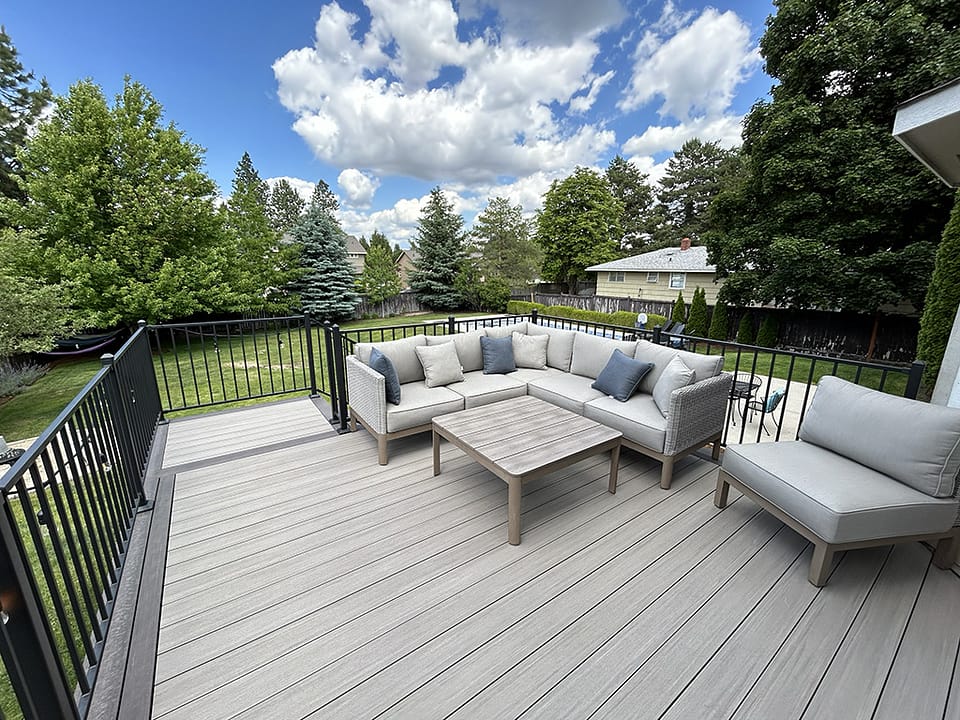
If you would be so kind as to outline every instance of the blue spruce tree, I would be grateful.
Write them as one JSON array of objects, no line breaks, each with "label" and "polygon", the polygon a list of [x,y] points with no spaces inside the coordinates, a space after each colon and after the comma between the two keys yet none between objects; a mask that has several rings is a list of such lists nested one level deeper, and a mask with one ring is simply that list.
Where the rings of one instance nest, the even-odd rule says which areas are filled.
[{"label": "blue spruce tree", "polygon": [[310,313],[320,320],[338,321],[351,317],[359,300],[355,287],[355,277],[348,260],[344,232],[323,206],[314,203],[291,233],[301,248],[301,265],[304,272],[299,287],[303,311]]}]

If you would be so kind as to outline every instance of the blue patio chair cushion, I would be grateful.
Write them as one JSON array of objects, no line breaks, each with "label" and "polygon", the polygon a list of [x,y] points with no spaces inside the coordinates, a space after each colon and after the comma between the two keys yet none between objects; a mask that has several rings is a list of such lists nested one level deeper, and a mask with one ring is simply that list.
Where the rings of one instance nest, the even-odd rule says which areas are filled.
[{"label": "blue patio chair cushion", "polygon": [[506,374],[517,370],[514,357],[512,335],[499,338],[481,337],[480,340],[483,359],[483,374]]},{"label": "blue patio chair cushion", "polygon": [[775,410],[783,396],[783,391],[777,389],[772,391],[768,397],[764,406],[764,413],[771,413]]},{"label": "blue patio chair cushion", "polygon": [[401,386],[396,369],[390,359],[376,348],[371,348],[369,367],[384,376],[385,380],[385,393],[387,402],[395,405],[399,405],[401,401]]},{"label": "blue patio chair cushion", "polygon": [[619,349],[615,349],[606,365],[591,386],[607,395],[612,397],[621,402],[625,402],[634,394],[643,378],[654,367],[653,363],[636,360],[626,355]]}]

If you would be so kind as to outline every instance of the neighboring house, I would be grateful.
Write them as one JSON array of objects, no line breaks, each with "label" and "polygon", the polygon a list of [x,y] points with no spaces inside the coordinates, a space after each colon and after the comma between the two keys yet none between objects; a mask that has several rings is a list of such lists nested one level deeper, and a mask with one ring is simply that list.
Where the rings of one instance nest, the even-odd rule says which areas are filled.
[{"label": "neighboring house", "polygon": [[359,275],[363,273],[366,254],[366,250],[356,237],[347,234],[346,239],[346,248],[348,257],[351,267],[355,274]]},{"label": "neighboring house", "polygon": [[416,252],[412,249],[403,249],[400,255],[396,261],[396,265],[403,288],[409,288],[409,277],[416,266]]},{"label": "neighboring house", "polygon": [[722,282],[716,282],[716,267],[708,263],[706,246],[690,246],[690,240],[686,237],[679,248],[671,247],[588,267],[585,271],[596,273],[597,283],[596,296],[627,297],[648,300],[674,302],[679,291],[683,290],[685,300],[689,302],[696,287],[704,288],[707,305],[714,305]]}]

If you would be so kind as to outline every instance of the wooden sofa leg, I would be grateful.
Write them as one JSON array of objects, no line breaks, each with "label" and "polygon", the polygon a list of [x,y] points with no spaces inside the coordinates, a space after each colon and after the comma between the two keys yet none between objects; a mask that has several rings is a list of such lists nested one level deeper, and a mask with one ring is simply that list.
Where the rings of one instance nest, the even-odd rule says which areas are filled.
[{"label": "wooden sofa leg", "polygon": [[729,485],[726,480],[727,475],[722,469],[718,473],[718,477],[714,500],[715,506],[721,509],[726,507],[728,500]]},{"label": "wooden sofa leg", "polygon": [[941,539],[936,546],[933,558],[934,565],[942,569],[950,569],[957,560],[958,540],[957,535],[955,534],[949,537]]},{"label": "wooden sofa leg", "polygon": [[714,461],[718,461],[720,459],[721,445],[721,438],[717,438],[712,445],[712,451],[711,456]]},{"label": "wooden sofa leg", "polygon": [[817,587],[823,587],[826,583],[828,575],[831,569],[834,552],[828,544],[823,542],[814,544],[814,551],[810,566],[809,574],[808,578],[810,583]]},{"label": "wooden sofa leg", "polygon": [[380,465],[388,465],[387,440],[385,436],[378,436],[377,440],[378,448],[378,461]]},{"label": "wooden sofa leg", "polygon": [[660,487],[663,489],[669,489],[671,485],[674,465],[674,457],[667,457],[662,462],[662,466],[660,482]]}]

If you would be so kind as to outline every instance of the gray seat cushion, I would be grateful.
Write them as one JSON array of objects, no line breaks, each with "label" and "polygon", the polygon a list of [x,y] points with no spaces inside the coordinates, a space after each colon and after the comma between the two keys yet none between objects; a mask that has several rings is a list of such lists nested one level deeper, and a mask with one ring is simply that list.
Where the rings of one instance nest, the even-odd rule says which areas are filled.
[{"label": "gray seat cushion", "polygon": [[637,394],[624,403],[610,397],[603,397],[587,402],[584,407],[584,416],[621,432],[626,439],[658,452],[662,452],[665,444],[667,422],[650,395]]},{"label": "gray seat cushion", "polygon": [[371,349],[375,347],[389,359],[395,367],[400,383],[402,384],[425,379],[423,368],[414,348],[418,346],[423,346],[427,344],[427,339],[425,335],[417,335],[397,340],[373,343],[357,343],[353,351],[363,364],[369,365]]},{"label": "gray seat cushion", "polygon": [[567,373],[555,369],[548,366],[546,369],[542,370],[530,368],[518,368],[516,372],[509,374],[510,378],[524,383],[528,383],[532,380],[541,380],[550,376],[565,376]]},{"label": "gray seat cushion", "polygon": [[546,335],[550,337],[547,347],[547,363],[548,367],[564,371],[569,371],[573,353],[573,344],[576,335],[576,331],[541,326],[530,322],[527,329],[528,334],[533,336]]},{"label": "gray seat cushion", "polygon": [[466,409],[499,401],[527,395],[527,387],[526,382],[515,378],[515,372],[508,375],[502,374],[485,374],[481,372],[466,373],[462,382],[453,383],[447,386],[451,390],[462,396],[464,400]]},{"label": "gray seat cushion", "polygon": [[642,393],[652,394],[654,388],[661,375],[673,357],[679,356],[686,366],[695,371],[694,381],[706,379],[717,375],[722,371],[724,358],[718,355],[707,355],[674,349],[667,346],[658,345],[645,340],[638,340],[634,356],[638,360],[655,363],[653,370],[646,375],[641,382],[638,390]]},{"label": "gray seat cushion", "polygon": [[395,432],[422,425],[428,424],[435,416],[464,409],[464,397],[446,387],[427,388],[423,381],[403,384],[401,388],[401,404],[387,406],[387,432]]},{"label": "gray seat cushion", "polygon": [[541,379],[530,379],[527,383],[527,393],[531,395],[582,415],[585,403],[600,397],[604,397],[603,393],[591,388],[592,378],[559,372],[539,371],[548,373]]},{"label": "gray seat cushion", "polygon": [[960,470],[960,410],[897,397],[865,388],[831,376],[821,378],[816,393],[800,427],[800,438],[854,460],[934,497],[954,496]]},{"label": "gray seat cushion", "polygon": [[619,341],[581,332],[577,332],[574,339],[572,360],[570,369],[572,373],[594,379],[599,375],[607,364],[615,349],[619,349],[626,355],[633,357],[637,341]]},{"label": "gray seat cushion", "polygon": [[814,444],[801,441],[783,441],[774,443],[727,445],[722,467],[741,482],[829,543],[843,543],[888,537],[905,536],[950,531],[957,516],[956,500],[934,498],[894,480],[874,470]]}]

